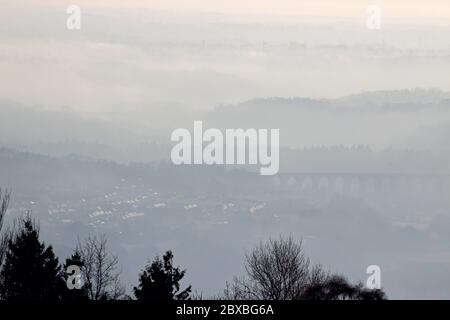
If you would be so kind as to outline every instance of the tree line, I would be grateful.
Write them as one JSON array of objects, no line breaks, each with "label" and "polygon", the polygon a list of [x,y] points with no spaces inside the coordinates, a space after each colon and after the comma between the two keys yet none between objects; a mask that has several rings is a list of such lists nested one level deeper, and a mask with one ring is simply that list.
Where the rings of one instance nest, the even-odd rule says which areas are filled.
[{"label": "tree line", "polygon": [[[181,283],[187,271],[173,265],[173,252],[168,251],[161,257],[157,256],[145,266],[138,276],[138,284],[133,287],[132,294],[127,294],[124,285],[120,282],[119,258],[109,251],[106,236],[90,236],[86,239],[79,241],[72,254],[61,264],[51,245],[46,245],[40,238],[38,224],[29,213],[18,220],[12,227],[2,228],[11,193],[0,190],[0,300],[9,301],[77,301],[136,300],[140,301],[155,300],[179,300],[202,299],[201,294],[193,294],[191,285],[182,288]],[[301,242],[296,242],[290,237],[286,238],[280,237],[260,244],[245,256],[245,276],[234,277],[232,281],[227,283],[223,292],[211,299],[248,300],[378,300],[387,299],[384,291],[380,289],[369,290],[360,283],[352,284],[344,276],[328,272],[318,265],[312,265],[304,253]]]}]

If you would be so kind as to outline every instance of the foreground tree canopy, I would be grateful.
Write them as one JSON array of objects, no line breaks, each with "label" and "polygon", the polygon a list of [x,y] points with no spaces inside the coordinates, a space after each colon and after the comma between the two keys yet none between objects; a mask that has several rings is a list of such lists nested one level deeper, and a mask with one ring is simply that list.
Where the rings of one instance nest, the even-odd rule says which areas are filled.
[{"label": "foreground tree canopy", "polygon": [[162,260],[158,257],[149,265],[140,274],[138,287],[134,287],[134,291],[135,297],[139,300],[185,300],[190,298],[191,286],[188,286],[185,290],[180,290],[180,282],[185,274],[185,270],[181,270],[177,267],[173,267],[173,255],[171,251],[167,251]]},{"label": "foreground tree canopy", "polygon": [[[18,221],[15,229],[1,230],[3,221],[9,202],[9,192],[4,193],[0,191],[0,300],[15,301],[74,301],[130,299],[120,281],[119,263],[118,257],[109,252],[106,237],[91,236],[80,242],[71,256],[66,259],[62,268],[51,246],[46,246],[39,238],[39,228],[29,214]],[[312,265],[303,252],[302,243],[294,241],[291,237],[285,238],[280,237],[258,245],[245,256],[245,276],[235,277],[232,282],[227,284],[221,299],[238,300],[242,299],[259,300],[378,300],[387,299],[383,290],[369,290],[360,283],[352,284],[344,276],[327,272],[319,265]],[[134,297],[138,300],[185,300],[193,298],[191,286],[181,289],[181,282],[185,275],[186,271],[174,266],[172,251],[167,251],[162,258],[157,257],[145,267],[139,276],[138,285],[133,288]],[[71,267],[75,267],[80,273],[74,277],[66,272]],[[75,280],[80,282],[76,289],[67,284]]]},{"label": "foreground tree canopy", "polygon": [[327,272],[319,265],[311,265],[310,260],[303,254],[302,242],[296,242],[290,237],[286,239],[281,237],[275,240],[271,239],[265,243],[260,244],[246,255],[245,264],[246,275],[242,277],[235,277],[232,283],[227,284],[224,294],[225,299],[284,300],[379,300],[386,299],[385,293],[381,290],[371,290],[364,288],[361,283],[353,285],[343,276]]},{"label": "foreground tree canopy", "polygon": [[8,246],[6,251],[4,264],[0,273],[1,280],[0,291],[2,298],[6,300],[56,300],[61,299],[64,289],[65,284],[61,275],[61,269],[58,260],[54,254],[51,246],[46,247],[45,244],[39,241],[39,231],[29,216],[22,221],[21,230],[8,242]]}]

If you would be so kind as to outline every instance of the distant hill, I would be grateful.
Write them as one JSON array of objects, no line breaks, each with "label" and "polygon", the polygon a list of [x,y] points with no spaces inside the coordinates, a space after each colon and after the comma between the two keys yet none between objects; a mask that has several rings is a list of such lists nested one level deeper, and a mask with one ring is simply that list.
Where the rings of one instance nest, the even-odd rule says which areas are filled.
[{"label": "distant hill", "polygon": [[[297,97],[281,97],[259,98],[232,105],[226,105],[207,110],[203,109],[191,110],[179,105],[175,106],[166,105],[138,108],[112,114],[104,114],[101,118],[83,116],[70,109],[57,111],[35,106],[24,106],[0,100],[0,146],[61,155],[71,153],[80,153],[99,158],[113,158],[119,161],[157,161],[165,158],[154,154],[164,154],[171,144],[170,135],[174,129],[182,127],[192,130],[193,120],[203,120],[205,128],[210,127],[222,129],[231,128],[280,128],[280,142],[283,147],[298,148],[320,146],[324,147],[366,145],[377,150],[388,148],[407,148],[420,150],[435,149],[446,149],[447,133],[450,129],[450,93],[432,89],[415,89],[409,90],[367,92],[335,99],[317,99]],[[142,151],[151,148],[153,152],[141,152],[139,148],[132,150],[129,146],[140,146]]]},{"label": "distant hill", "polygon": [[123,142],[130,142],[135,138],[131,131],[115,125],[107,121],[96,118],[83,116],[70,109],[51,110],[41,106],[25,106],[12,102],[4,101],[0,101],[0,142],[12,144],[19,144],[47,143],[77,141],[106,141],[118,143]]}]

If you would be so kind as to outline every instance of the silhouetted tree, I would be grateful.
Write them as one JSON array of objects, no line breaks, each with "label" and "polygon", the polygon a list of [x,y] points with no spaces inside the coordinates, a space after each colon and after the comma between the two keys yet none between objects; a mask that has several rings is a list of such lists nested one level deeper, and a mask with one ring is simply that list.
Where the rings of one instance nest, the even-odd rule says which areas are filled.
[{"label": "silhouetted tree", "polygon": [[77,250],[81,258],[82,264],[81,270],[82,272],[82,280],[86,287],[88,294],[90,300],[114,300],[123,298],[125,294],[125,290],[120,281],[120,273],[118,270],[118,257],[108,252],[107,244],[107,240],[105,236],[98,238],[96,236],[92,236],[87,238],[84,243],[79,243]]},{"label": "silhouetted tree", "polygon": [[369,289],[365,287],[364,287],[361,283],[357,285],[357,293],[355,301],[356,300],[387,300],[387,296],[383,289]]},{"label": "silhouetted tree", "polygon": [[311,283],[307,288],[301,298],[305,300],[382,300],[386,299],[385,293],[379,289],[370,289],[366,288],[360,283],[356,285],[351,284],[345,277],[338,275],[327,275],[322,281]]},{"label": "silhouetted tree", "polygon": [[0,288],[2,299],[12,301],[53,301],[61,299],[61,293],[65,284],[61,274],[61,269],[58,260],[55,256],[51,246],[46,247],[39,239],[39,232],[38,228],[32,220],[30,214],[22,220],[18,230],[14,237],[8,241],[8,246],[6,251],[4,264],[0,273],[2,281]]},{"label": "silhouetted tree", "polygon": [[235,278],[233,283],[227,285],[225,292],[225,296],[230,299],[282,300],[286,300],[299,299],[308,283],[310,261],[303,253],[301,242],[297,243],[290,237],[286,239],[281,238],[277,240],[271,239],[265,243],[261,243],[249,253],[245,256],[245,264],[246,276],[241,278]]},{"label": "silhouetted tree", "polygon": [[0,187],[0,268],[2,265],[3,261],[11,234],[9,231],[2,232],[2,229],[5,215],[9,204],[10,196],[10,192],[6,191],[4,193]]},{"label": "silhouetted tree", "polygon": [[173,255],[171,251],[167,251],[162,260],[157,256],[150,265],[147,265],[140,275],[138,287],[134,287],[134,293],[137,300],[190,300],[191,286],[189,286],[185,289],[180,291],[180,282],[185,274],[185,270],[180,270],[179,267],[173,268]]},{"label": "silhouetted tree", "polygon": [[234,300],[248,299],[265,300],[366,300],[370,299],[374,300],[387,298],[382,290],[373,290],[365,289],[361,284],[355,285],[350,284],[344,277],[328,273],[319,265],[311,266],[309,259],[304,256],[301,242],[296,242],[290,237],[286,239],[281,237],[276,240],[271,239],[265,243],[261,243],[246,256],[245,264],[246,276],[240,278],[235,277],[233,283],[228,283],[224,292],[224,298]]}]

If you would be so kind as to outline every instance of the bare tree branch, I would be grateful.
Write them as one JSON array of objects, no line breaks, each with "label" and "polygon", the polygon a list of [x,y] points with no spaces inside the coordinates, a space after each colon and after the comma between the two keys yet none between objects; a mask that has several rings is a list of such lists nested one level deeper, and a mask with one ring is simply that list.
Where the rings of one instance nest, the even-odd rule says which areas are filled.
[{"label": "bare tree branch", "polygon": [[3,232],[2,231],[3,224],[7,209],[9,204],[10,198],[10,191],[7,190],[3,192],[2,191],[1,187],[0,189],[0,266],[2,265],[4,256],[5,256],[6,251],[8,243],[9,240],[12,234],[11,230],[7,230]]},{"label": "bare tree branch", "polygon": [[120,281],[120,273],[118,270],[118,257],[108,252],[106,237],[103,235],[99,238],[92,236],[88,237],[84,243],[79,242],[77,250],[80,254],[83,262],[82,272],[83,280],[87,285],[88,295],[91,300],[118,299],[122,298],[126,292]]},{"label": "bare tree branch", "polygon": [[233,300],[379,300],[387,298],[382,290],[373,290],[365,289],[361,284],[353,285],[343,276],[327,272],[319,265],[311,266],[309,259],[304,255],[301,242],[296,242],[290,237],[286,239],[281,237],[275,240],[271,239],[267,242],[259,245],[246,255],[245,266],[246,276],[239,278],[235,277],[231,284],[227,283],[223,298]]}]

